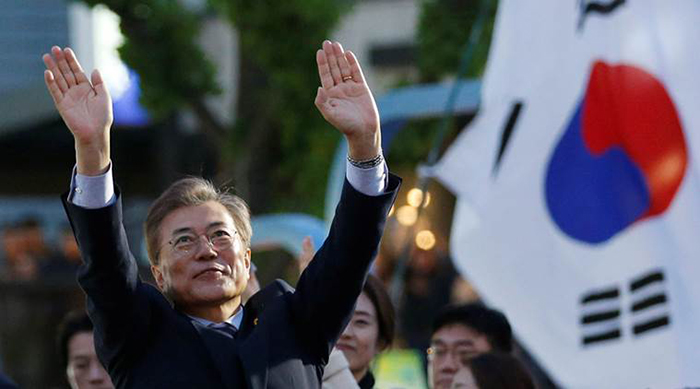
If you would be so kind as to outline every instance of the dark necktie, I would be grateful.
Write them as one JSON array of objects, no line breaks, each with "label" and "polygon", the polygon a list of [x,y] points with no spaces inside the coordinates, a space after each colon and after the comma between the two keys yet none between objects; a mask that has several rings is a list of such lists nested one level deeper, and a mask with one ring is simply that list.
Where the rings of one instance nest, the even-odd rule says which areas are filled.
[{"label": "dark necktie", "polygon": [[220,323],[216,324],[213,324],[208,327],[210,328],[233,339],[235,339],[238,331],[239,330],[234,327],[226,323]]}]

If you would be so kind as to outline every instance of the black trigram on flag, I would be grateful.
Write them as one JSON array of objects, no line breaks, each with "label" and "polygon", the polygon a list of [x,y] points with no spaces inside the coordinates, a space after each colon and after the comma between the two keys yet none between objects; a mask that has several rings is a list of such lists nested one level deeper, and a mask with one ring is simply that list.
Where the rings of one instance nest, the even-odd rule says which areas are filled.
[{"label": "black trigram on flag", "polygon": [[582,297],[581,302],[582,313],[580,321],[582,328],[582,341],[583,345],[588,345],[593,343],[607,341],[620,338],[622,335],[622,327],[621,318],[622,308],[620,298],[620,289],[615,286],[589,292]]},{"label": "black trigram on flag", "polygon": [[[582,295],[580,302],[581,306],[581,312],[580,323],[582,331],[582,344],[586,346],[602,342],[610,341],[622,338],[625,333],[635,336],[640,336],[647,332],[670,325],[670,318],[668,306],[668,300],[665,289],[665,278],[662,270],[655,270],[631,279],[625,287],[615,285],[588,291]],[[628,332],[624,331],[630,326]]]},{"label": "black trigram on flag", "polygon": [[665,289],[665,278],[662,270],[657,270],[630,281],[629,290],[631,297],[632,331],[633,335],[640,335],[644,333],[670,324],[670,317],[668,304],[668,300]]}]

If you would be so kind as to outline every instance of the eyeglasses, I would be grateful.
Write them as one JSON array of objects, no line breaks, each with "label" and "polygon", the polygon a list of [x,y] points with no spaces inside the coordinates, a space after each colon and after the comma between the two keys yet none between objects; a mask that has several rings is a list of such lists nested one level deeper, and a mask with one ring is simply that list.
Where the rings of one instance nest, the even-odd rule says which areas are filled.
[{"label": "eyeglasses", "polygon": [[210,248],[213,248],[216,252],[227,250],[232,247],[234,240],[233,236],[239,233],[235,230],[231,232],[225,229],[219,229],[208,234],[185,234],[178,236],[167,242],[155,253],[158,258],[163,246],[168,245],[172,247],[173,254],[178,257],[185,257],[200,250],[203,237]]},{"label": "eyeglasses", "polygon": [[470,359],[477,355],[478,353],[474,348],[463,345],[459,345],[452,347],[445,346],[439,345],[441,346],[432,346],[427,349],[426,352],[428,359],[439,363],[445,360],[449,356],[458,362],[463,365]]}]

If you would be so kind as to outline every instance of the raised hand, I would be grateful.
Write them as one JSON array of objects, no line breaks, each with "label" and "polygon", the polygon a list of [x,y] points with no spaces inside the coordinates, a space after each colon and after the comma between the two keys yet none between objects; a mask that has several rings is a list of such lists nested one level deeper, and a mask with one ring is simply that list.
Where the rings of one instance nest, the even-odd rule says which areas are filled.
[{"label": "raised hand", "polygon": [[349,51],[344,51],[340,43],[336,42],[324,41],[322,49],[317,51],[316,59],[322,86],[318,88],[315,104],[325,119],[342,133],[348,141],[350,157],[357,160],[366,160],[377,156],[381,151],[381,136],[379,116],[375,101],[362,73],[359,63],[353,53]]},{"label": "raised hand", "polygon": [[109,140],[109,131],[113,121],[112,104],[110,96],[97,69],[92,73],[90,82],[70,47],[62,50],[58,47],[53,46],[50,54],[43,54],[43,60],[47,69],[44,73],[45,82],[57,109],[65,123],[73,134],[75,141],[77,165],[79,174],[96,175],[103,173],[108,168],[110,159]]},{"label": "raised hand", "polygon": [[303,237],[302,246],[302,250],[298,258],[299,273],[303,272],[304,270],[309,264],[313,258],[315,251],[314,245],[312,240],[310,236]]}]

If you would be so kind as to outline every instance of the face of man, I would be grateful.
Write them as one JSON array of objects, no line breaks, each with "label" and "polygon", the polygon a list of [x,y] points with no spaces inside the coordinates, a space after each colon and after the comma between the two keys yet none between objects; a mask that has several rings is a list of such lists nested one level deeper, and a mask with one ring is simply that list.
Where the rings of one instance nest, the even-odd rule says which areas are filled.
[{"label": "face of man", "polygon": [[72,389],[114,389],[112,383],[107,373],[100,363],[95,352],[94,341],[92,332],[78,332],[68,341],[68,363],[66,372],[69,383]]},{"label": "face of man", "polygon": [[434,333],[431,339],[431,344],[430,353],[428,357],[428,368],[429,380],[433,389],[449,389],[453,383],[454,377],[462,365],[461,361],[471,358],[477,355],[493,350],[485,334],[476,331],[471,328],[461,324],[447,324]]},{"label": "face of man", "polygon": [[[232,218],[227,209],[218,202],[210,201],[200,205],[180,208],[173,211],[164,218],[159,231],[160,245],[159,266],[152,266],[152,271],[160,289],[185,311],[192,307],[202,307],[226,303],[240,296],[244,290],[249,277],[250,263],[250,249],[244,248]],[[219,241],[228,242],[222,245]]]}]

